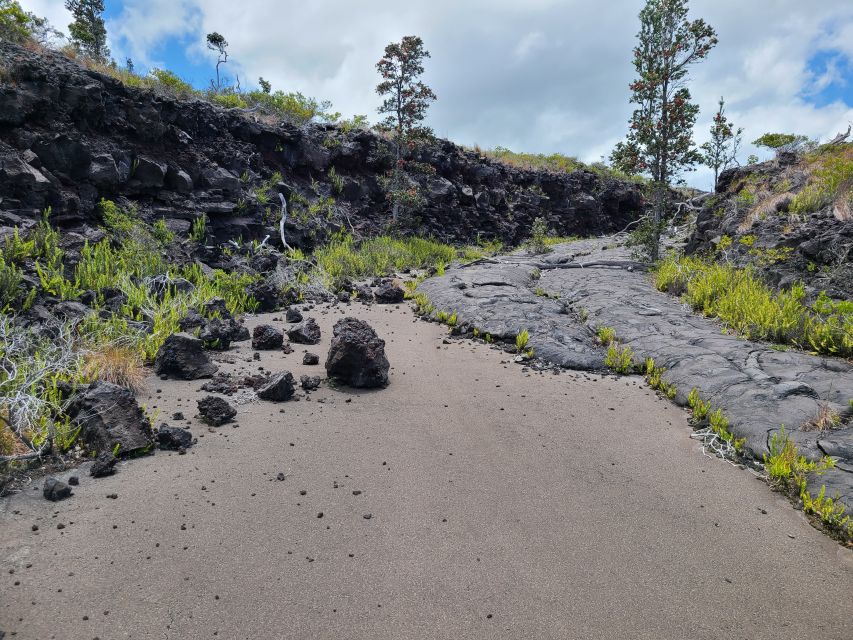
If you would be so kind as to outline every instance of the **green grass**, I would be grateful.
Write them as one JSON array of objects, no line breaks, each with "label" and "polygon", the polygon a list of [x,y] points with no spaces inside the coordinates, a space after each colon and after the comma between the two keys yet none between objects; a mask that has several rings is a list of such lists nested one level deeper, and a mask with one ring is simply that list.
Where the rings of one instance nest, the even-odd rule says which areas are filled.
[{"label": "green grass", "polygon": [[382,236],[358,242],[351,235],[341,234],[336,236],[325,246],[318,249],[313,254],[322,280],[330,287],[334,287],[346,280],[354,280],[389,275],[409,269],[425,269],[434,267],[440,276],[453,260],[474,260],[485,256],[491,251],[499,250],[499,244],[483,247],[471,246],[460,249],[434,240],[416,237],[401,237]]},{"label": "green grass", "polygon": [[613,370],[617,373],[624,375],[630,373],[633,369],[634,353],[630,346],[623,346],[614,341],[609,344],[605,360],[605,366]]},{"label": "green grass", "polygon": [[846,301],[834,301],[822,294],[812,306],[805,303],[805,290],[801,284],[796,284],[789,291],[774,292],[760,280],[753,269],[749,267],[742,269],[725,264],[713,263],[699,258],[670,256],[658,265],[655,272],[655,282],[658,289],[680,295],[695,309],[707,316],[717,317],[729,327],[749,338],[772,341],[782,344],[789,344],[819,353],[844,357],[853,357],[853,303]]},{"label": "green grass", "polygon": [[529,331],[525,328],[517,335],[515,340],[516,348],[517,352],[520,353],[524,351],[529,341]]},{"label": "green grass", "polygon": [[602,326],[597,329],[597,336],[602,345],[608,346],[614,341],[616,336],[615,329],[606,326]]},{"label": "green grass", "polygon": [[790,204],[789,209],[792,213],[805,214],[817,211],[833,202],[836,198],[842,185],[853,179],[853,146],[846,145],[839,148],[837,152],[812,156],[813,166],[810,178],[806,186],[794,196]]}]

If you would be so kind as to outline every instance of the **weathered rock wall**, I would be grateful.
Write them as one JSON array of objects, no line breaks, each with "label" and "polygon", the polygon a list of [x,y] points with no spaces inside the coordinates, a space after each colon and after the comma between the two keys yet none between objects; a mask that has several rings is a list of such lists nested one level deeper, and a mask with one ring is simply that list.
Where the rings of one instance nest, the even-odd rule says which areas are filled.
[{"label": "weathered rock wall", "polygon": [[[210,228],[218,239],[277,237],[277,191],[286,194],[294,211],[287,231],[295,246],[310,246],[338,227],[370,235],[384,230],[390,218],[389,206],[378,178],[391,169],[392,153],[387,140],[366,130],[344,131],[332,125],[296,126],[262,121],[256,114],[222,108],[198,99],[183,100],[127,86],[108,76],[87,69],[57,53],[38,53],[0,42],[0,226],[27,225],[50,205],[56,223],[68,228],[98,224],[97,203],[102,198],[132,202],[147,221],[163,218],[178,234],[186,234],[194,218],[207,214]],[[445,241],[468,242],[482,236],[513,243],[527,237],[533,218],[542,215],[559,234],[598,234],[620,229],[640,214],[644,201],[637,185],[585,171],[557,175],[511,168],[441,140],[424,149],[419,159],[436,170],[420,179],[427,199],[422,211],[401,222],[402,231],[434,236]],[[268,202],[256,192],[276,171],[282,175]],[[334,197],[334,206],[309,209],[307,204]]]}]

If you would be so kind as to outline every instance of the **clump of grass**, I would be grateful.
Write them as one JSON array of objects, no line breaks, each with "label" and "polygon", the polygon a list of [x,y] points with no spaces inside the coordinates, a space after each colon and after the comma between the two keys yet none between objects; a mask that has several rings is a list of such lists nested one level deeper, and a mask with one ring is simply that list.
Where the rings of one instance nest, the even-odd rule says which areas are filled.
[{"label": "clump of grass", "polygon": [[831,457],[826,456],[819,461],[810,460],[799,453],[796,445],[787,435],[783,424],[778,432],[771,435],[769,455],[764,453],[763,460],[768,475],[771,481],[782,484],[793,483],[799,485],[807,475],[814,472],[821,473],[834,467],[835,463]]},{"label": "clump of grass", "polygon": [[843,186],[853,180],[853,145],[845,145],[836,152],[812,155],[814,164],[808,184],[792,198],[789,208],[790,212],[796,214],[807,214],[817,211],[833,202],[841,191]]},{"label": "clump of grass", "polygon": [[721,408],[718,408],[708,414],[709,425],[712,431],[722,440],[731,444],[737,452],[741,451],[746,439],[737,439],[730,430],[730,424],[728,419],[724,415]]},{"label": "clump of grass", "polygon": [[129,389],[136,393],[142,388],[145,376],[143,362],[139,352],[127,346],[107,343],[98,346],[84,354],[83,375],[87,380],[103,380]]},{"label": "clump of grass", "polygon": [[666,397],[670,399],[674,398],[677,392],[676,386],[664,380],[663,375],[666,369],[657,366],[653,358],[646,358],[644,375],[646,380],[650,387],[663,393]]},{"label": "clump of grass", "polygon": [[706,402],[701,399],[698,389],[694,387],[688,396],[688,407],[692,410],[694,419],[697,421],[702,421],[707,417],[711,407],[710,402]]},{"label": "clump of grass", "polygon": [[203,243],[205,241],[207,234],[206,226],[207,226],[207,215],[203,215],[192,221],[189,239],[199,244]]},{"label": "clump of grass", "polygon": [[819,405],[817,415],[811,420],[802,425],[802,430],[807,431],[815,431],[824,432],[838,427],[841,423],[841,418],[840,414],[833,410],[828,404],[823,403]]},{"label": "clump of grass", "polygon": [[616,336],[615,329],[606,326],[602,326],[597,329],[597,337],[600,342],[603,346],[608,346],[614,342]]},{"label": "clump of grass", "polygon": [[523,352],[526,348],[528,344],[530,335],[528,329],[525,328],[517,335],[515,340],[516,350],[519,353]]},{"label": "clump of grass", "polygon": [[728,265],[709,262],[699,258],[670,256],[659,264],[655,273],[656,286],[661,290],[684,295],[685,300],[695,309],[707,316],[716,316],[728,326],[749,338],[766,340],[792,345],[819,353],[848,357],[853,356],[853,303],[846,301],[834,301],[822,294],[812,306],[804,304],[805,290],[802,284],[796,284],[789,290],[775,293],[760,280],[751,267],[741,269]]},{"label": "clump of grass", "polygon": [[803,508],[806,513],[814,514],[826,525],[849,536],[853,536],[853,522],[850,515],[846,513],[846,507],[840,500],[827,497],[825,484],[821,486],[817,497],[812,498],[806,487],[806,482],[802,480],[800,490],[800,497],[803,502]]}]

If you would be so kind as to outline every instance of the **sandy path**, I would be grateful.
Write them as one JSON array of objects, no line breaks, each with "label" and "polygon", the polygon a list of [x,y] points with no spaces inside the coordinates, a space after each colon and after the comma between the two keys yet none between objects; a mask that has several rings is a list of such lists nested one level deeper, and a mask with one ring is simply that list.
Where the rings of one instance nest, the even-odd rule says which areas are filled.
[{"label": "sandy path", "polygon": [[[594,376],[525,373],[498,351],[468,343],[442,344],[443,328],[413,320],[409,311],[357,305],[346,312],[367,319],[386,340],[393,381],[388,389],[367,394],[323,388],[306,401],[241,405],[237,424],[209,431],[191,419],[200,443],[185,456],[164,453],[122,465],[115,477],[94,481],[84,475],[73,499],[52,505],[33,490],[0,503],[0,627],[13,637],[46,639],[343,638],[832,638],[853,638],[853,555],[810,527],[799,513],[750,474],[704,456],[689,434],[684,413],[648,390],[638,379],[599,379]],[[192,418],[200,383],[162,382],[152,377],[148,405],[166,418],[179,409]],[[268,352],[256,363],[246,342],[229,352],[237,367],[321,373],[323,367],[302,367],[302,347],[289,356]],[[341,311],[316,316],[324,332],[324,343],[309,349],[325,357],[331,325]]]}]

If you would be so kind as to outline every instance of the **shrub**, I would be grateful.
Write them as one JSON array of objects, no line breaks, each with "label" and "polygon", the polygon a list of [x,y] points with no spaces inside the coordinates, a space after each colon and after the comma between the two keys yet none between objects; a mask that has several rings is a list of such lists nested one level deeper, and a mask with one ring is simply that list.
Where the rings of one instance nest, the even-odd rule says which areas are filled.
[{"label": "shrub", "polygon": [[770,441],[769,454],[764,454],[763,461],[769,477],[772,481],[785,484],[793,482],[798,485],[805,480],[806,475],[813,472],[821,473],[835,466],[831,457],[826,456],[819,461],[812,461],[799,453],[796,445],[787,435],[783,424],[778,432],[772,434]]},{"label": "shrub", "polygon": [[168,245],[174,240],[175,234],[168,228],[164,219],[160,217],[154,224],[152,228],[152,236],[162,245]]},{"label": "shrub", "polygon": [[701,422],[708,415],[710,408],[710,403],[702,400],[697,389],[694,387],[688,396],[688,407],[692,410],[694,419]]},{"label": "shrub", "polygon": [[526,243],[532,252],[539,254],[548,252],[550,249],[546,240],[549,232],[546,220],[540,216],[534,219],[531,229],[531,237]]},{"label": "shrub", "polygon": [[7,263],[2,255],[0,257],[0,312],[5,313],[9,313],[17,301],[22,289],[22,271],[11,262]]},{"label": "shrub", "polygon": [[200,244],[204,242],[207,234],[206,230],[207,218],[204,214],[192,221],[189,239]]}]

